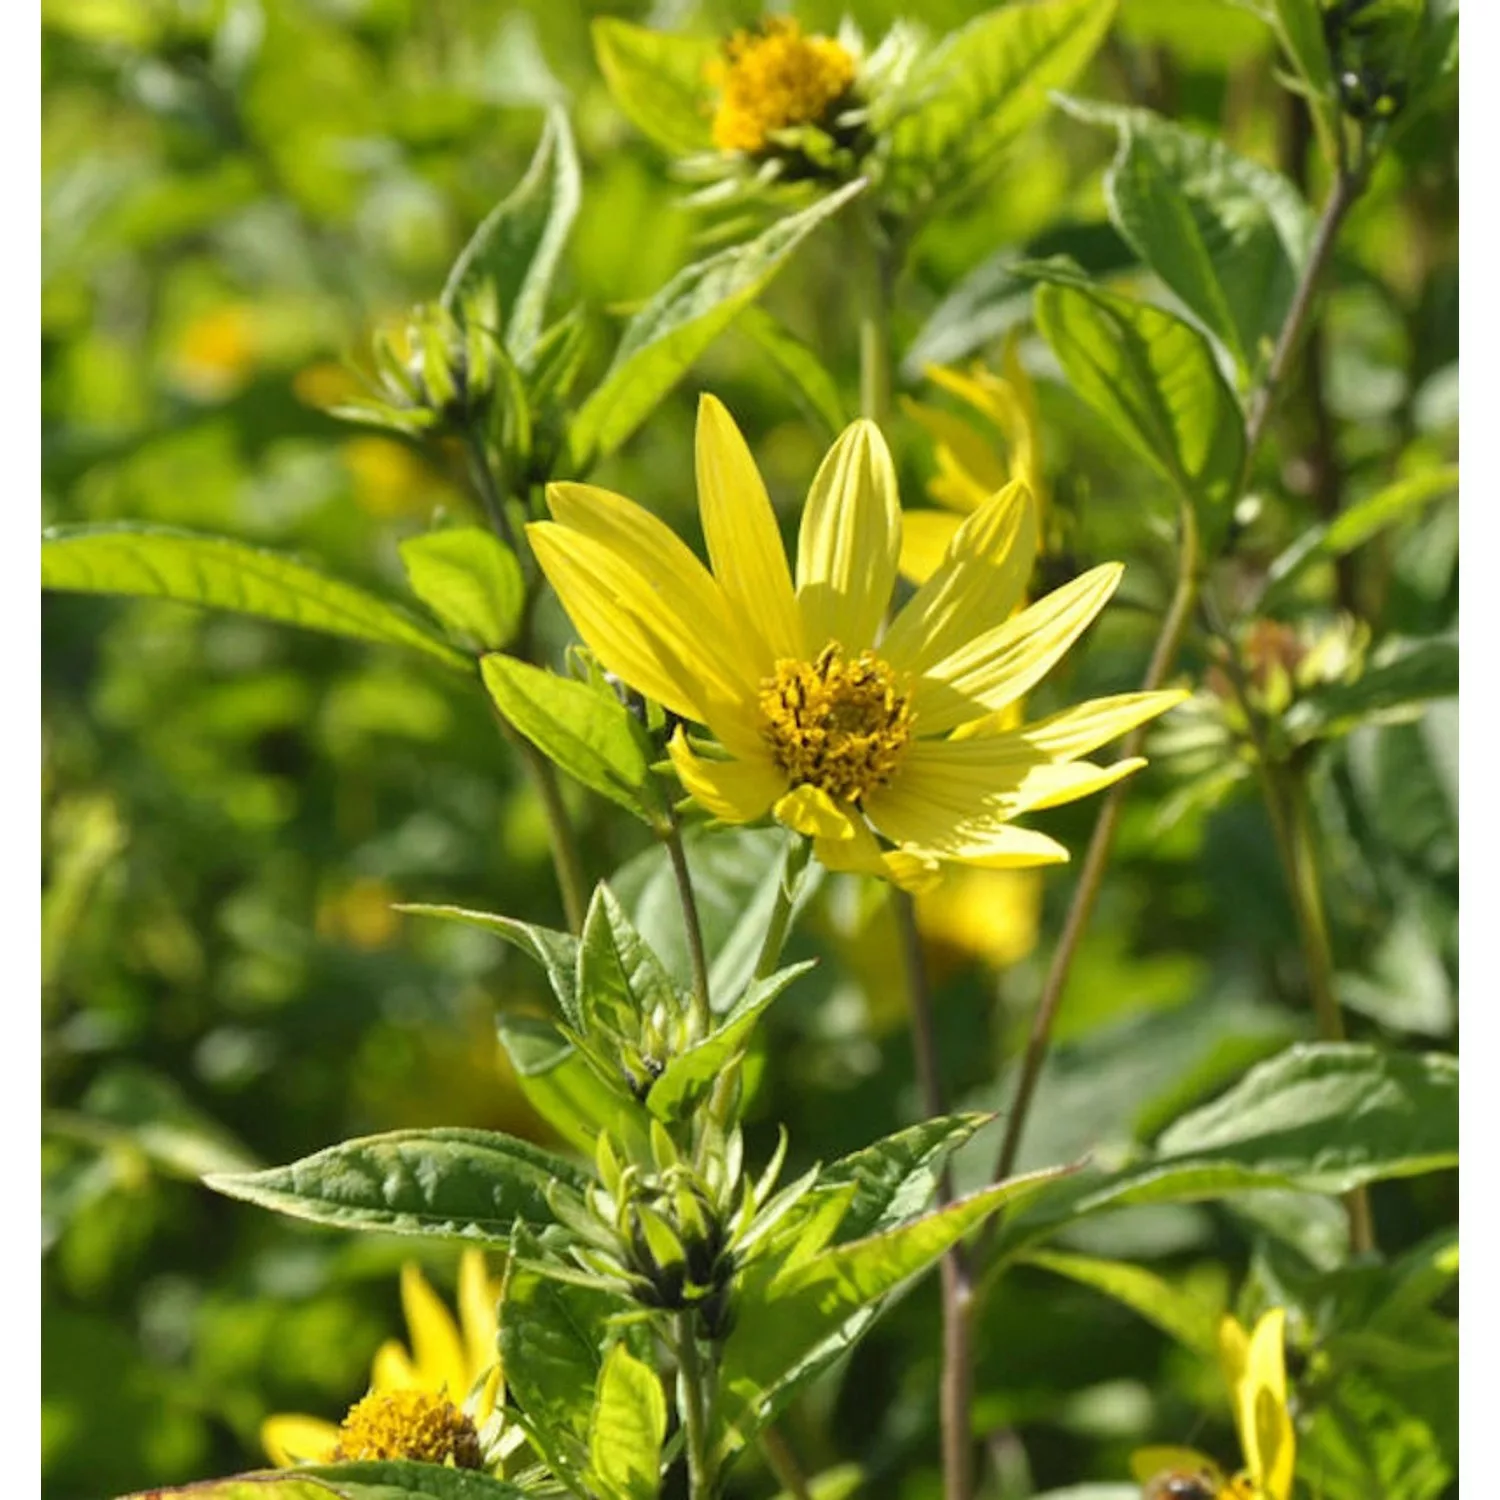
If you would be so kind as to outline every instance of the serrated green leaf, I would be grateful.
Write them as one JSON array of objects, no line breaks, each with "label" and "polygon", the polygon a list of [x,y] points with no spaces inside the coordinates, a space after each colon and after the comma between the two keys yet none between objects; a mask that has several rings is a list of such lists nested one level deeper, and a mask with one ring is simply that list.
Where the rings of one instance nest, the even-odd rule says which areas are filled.
[{"label": "serrated green leaf", "polygon": [[672,155],[685,155],[712,147],[706,69],[719,51],[715,40],[649,29],[612,17],[595,18],[591,28],[597,61],[612,96],[624,114],[649,138]]},{"label": "serrated green leaf", "polygon": [[459,1128],[436,1128],[428,1130],[404,1130],[347,1141],[286,1166],[252,1173],[208,1175],[204,1183],[221,1193],[296,1217],[339,1228],[425,1236],[504,1246],[516,1221],[542,1227],[555,1222],[547,1201],[547,1189],[558,1183],[581,1192],[591,1179],[568,1159],[497,1132]]},{"label": "serrated green leaf", "polygon": [[1114,223],[1139,256],[1226,347],[1247,380],[1282,327],[1311,243],[1315,220],[1295,186],[1280,174],[1236,154],[1215,137],[1183,127],[1148,110],[1067,99],[1063,103],[1076,117],[1117,130],[1120,149],[1106,177],[1106,196]]},{"label": "serrated green leaf", "polygon": [[647,1107],[661,1119],[671,1121],[682,1117],[712,1086],[722,1072],[744,1048],[760,1016],[789,984],[815,966],[811,961],[784,968],[751,985],[710,1036],[672,1057],[647,1094]]},{"label": "serrated green leaf", "polygon": [[828,1249],[780,1274],[774,1261],[761,1262],[747,1270],[738,1293],[736,1326],[723,1346],[720,1364],[720,1398],[714,1416],[715,1448],[723,1457],[749,1442],[795,1392],[861,1337],[887,1297],[932,1265],[957,1241],[1004,1205],[1017,1205],[1065,1169],[1050,1169],[1001,1183],[905,1224]]},{"label": "serrated green leaf", "polygon": [[660,1379],[652,1368],[634,1357],[623,1344],[616,1344],[606,1357],[599,1377],[589,1437],[591,1479],[604,1500],[655,1500],[660,1488],[661,1452],[667,1425],[666,1402]]},{"label": "serrated green leaf", "polygon": [[1416,716],[1428,702],[1457,695],[1459,688],[1459,659],[1456,641],[1436,640],[1409,644],[1367,669],[1355,682],[1326,684],[1309,690],[1291,707],[1284,720],[1285,733],[1294,745],[1344,735],[1365,722],[1392,723]]},{"label": "serrated green leaf", "polygon": [[226,538],[203,536],[170,528],[123,524],[54,528],[43,534],[42,583],[45,589],[162,598],[203,607],[225,609],[345,637],[415,649],[459,671],[469,671],[470,661],[397,605],[282,554]]},{"label": "serrated green leaf", "polygon": [[680,998],[665,969],[635,928],[607,885],[601,883],[594,892],[585,920],[579,948],[578,992],[582,1034],[591,1039],[608,1037],[617,1028],[631,1035],[640,1019],[654,1015],[672,1017],[682,1010]]},{"label": "serrated green leaf", "polygon": [[974,183],[996,162],[1000,149],[1048,109],[1050,92],[1068,87],[1093,57],[1115,14],[1115,0],[1032,0],[991,9],[950,34],[915,64],[892,106],[891,151],[897,183],[919,203],[930,203]]},{"label": "serrated green leaf", "polygon": [[790,381],[801,403],[811,415],[820,420],[830,437],[835,436],[848,424],[849,418],[835,379],[813,349],[776,318],[759,306],[751,305],[741,312],[738,325],[768,357],[781,373]]},{"label": "serrated green leaf", "polygon": [[461,923],[486,930],[527,954],[543,967],[563,1015],[575,1029],[582,1028],[582,1018],[577,999],[578,940],[572,934],[523,922],[497,914],[449,905],[402,903],[393,909],[406,913]]},{"label": "serrated green leaf", "polygon": [[581,182],[575,146],[565,111],[555,105],[549,110],[542,137],[522,182],[486,217],[455,262],[442,295],[443,306],[456,309],[465,294],[490,282],[496,291],[503,323],[505,349],[525,369],[543,327],[547,300],[580,203]]},{"label": "serrated green leaf", "polygon": [[1218,1360],[1218,1326],[1221,1309],[1216,1310],[1146,1268],[1126,1262],[1052,1251],[1033,1251],[1022,1257],[1023,1263],[1036,1266],[1095,1289],[1125,1305],[1198,1354],[1209,1360]]},{"label": "serrated green leaf", "polygon": [[683,269],[628,322],[610,369],[576,415],[570,434],[571,452],[579,469],[615,451],[635,430],[708,345],[773,278],[807,236],[865,188],[863,178],[829,194],[806,209],[775,222],[753,240],[728,248]]},{"label": "serrated green leaf", "polygon": [[1159,473],[1196,512],[1210,538],[1222,534],[1237,494],[1244,454],[1244,426],[1240,408],[1223,379],[1206,339],[1187,323],[1162,309],[1077,283],[1075,276],[1053,271],[1036,293],[1036,323],[1058,358],[1071,385],[1128,447]]},{"label": "serrated green leaf", "polygon": [[511,657],[492,653],[481,660],[482,680],[503,717],[566,773],[654,826],[663,815],[651,770],[651,748],[640,722],[603,686],[564,678]]},{"label": "serrated green leaf", "polygon": [[525,582],[516,556],[495,535],[479,527],[459,527],[426,533],[400,542],[399,550],[412,590],[447,626],[470,636],[487,649],[498,650],[510,642],[519,624],[525,597]]}]

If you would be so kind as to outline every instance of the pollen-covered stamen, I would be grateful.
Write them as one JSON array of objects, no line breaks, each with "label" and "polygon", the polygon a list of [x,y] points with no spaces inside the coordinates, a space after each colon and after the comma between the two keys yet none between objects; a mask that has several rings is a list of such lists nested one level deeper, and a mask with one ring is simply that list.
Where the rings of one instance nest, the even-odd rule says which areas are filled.
[{"label": "pollen-covered stamen", "polygon": [[408,1459],[471,1469],[483,1467],[483,1455],[477,1431],[472,1420],[441,1395],[418,1389],[373,1391],[351,1407],[339,1429],[338,1443],[332,1456],[337,1461]]},{"label": "pollen-covered stamen", "polygon": [[778,661],[773,674],[762,680],[759,697],[763,735],[777,765],[794,785],[811,784],[840,800],[856,802],[886,784],[897,769],[912,736],[913,713],[893,669],[869,650],[848,661],[838,643],[828,643],[813,662],[785,659]]},{"label": "pollen-covered stamen", "polygon": [[773,132],[798,125],[826,123],[855,82],[855,60],[838,42],[823,36],[804,36],[795,20],[781,17],[768,19],[759,31],[738,32],[724,45],[722,57],[709,66],[709,78],[722,91],[712,126],[713,143],[721,150],[754,153],[766,150]]}]

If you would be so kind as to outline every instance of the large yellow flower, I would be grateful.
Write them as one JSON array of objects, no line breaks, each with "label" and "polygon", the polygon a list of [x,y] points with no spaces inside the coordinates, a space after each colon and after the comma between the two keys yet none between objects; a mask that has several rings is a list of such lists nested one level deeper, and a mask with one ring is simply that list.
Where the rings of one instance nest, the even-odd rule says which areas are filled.
[{"label": "large yellow flower", "polygon": [[1171,1476],[1191,1475],[1200,1479],[1203,1488],[1220,1500],[1290,1500],[1295,1470],[1295,1433],[1289,1410],[1285,1357],[1285,1308],[1268,1309],[1249,1334],[1237,1320],[1227,1315],[1220,1325],[1220,1357],[1234,1412],[1245,1467],[1228,1481],[1213,1460],[1191,1449],[1161,1447],[1142,1449],[1132,1456],[1132,1467],[1148,1496],[1172,1494],[1162,1481]]},{"label": "large yellow flower", "polygon": [[[352,1408],[342,1427],[313,1416],[294,1414],[271,1415],[262,1425],[261,1440],[267,1454],[277,1467],[329,1462],[340,1455],[341,1439],[354,1429],[362,1439],[368,1432],[405,1426],[425,1440],[434,1427],[457,1423],[458,1409],[466,1407],[474,1428],[482,1430],[502,1398],[502,1378],[497,1349],[499,1285],[488,1277],[482,1252],[469,1248],[461,1257],[458,1291],[458,1324],[413,1262],[402,1266],[401,1299],[411,1341],[411,1350],[392,1338],[379,1348],[373,1360],[369,1394]],[[387,1410],[371,1414],[371,1398],[393,1396]],[[452,1413],[440,1409],[442,1402],[451,1403]],[[414,1404],[412,1396],[431,1398]]]},{"label": "large yellow flower", "polygon": [[769,499],[743,437],[720,402],[705,395],[698,410],[697,465],[700,511],[713,574],[666,525],[629,500],[590,485],[552,484],[547,493],[554,520],[527,528],[539,562],[583,638],[608,670],[679,716],[708,728],[716,744],[706,747],[679,728],[670,745],[671,759],[687,791],[715,817],[738,824],[770,814],[810,839],[826,868],[878,874],[914,890],[932,882],[942,861],[1010,869],[1066,860],[1062,845],[1013,821],[1018,814],[1072,800],[1109,785],[1144,764],[1139,758],[1101,767],[1080,757],[1180,700],[1180,692],[1136,693],[1087,703],[1033,724],[1000,731],[992,717],[1032,689],[1093,619],[1120,581],[1119,564],[1100,565],[1009,619],[1025,588],[1037,543],[1035,508],[1024,483],[1010,483],[963,522],[934,573],[881,632],[896,580],[902,521],[891,457],[876,426],[858,420],[838,438],[813,481],[801,523],[794,580]]}]

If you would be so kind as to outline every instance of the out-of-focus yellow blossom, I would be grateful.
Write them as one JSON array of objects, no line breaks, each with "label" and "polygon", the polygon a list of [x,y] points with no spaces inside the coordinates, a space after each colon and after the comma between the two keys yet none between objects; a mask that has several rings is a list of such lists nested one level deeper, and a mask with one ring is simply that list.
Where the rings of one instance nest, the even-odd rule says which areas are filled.
[{"label": "out-of-focus yellow blossom", "polygon": [[1187,1448],[1155,1447],[1139,1450],[1132,1456],[1132,1468],[1149,1500],[1163,1500],[1174,1492],[1164,1486],[1168,1477],[1185,1476],[1199,1479],[1203,1489],[1216,1500],[1290,1500],[1295,1470],[1295,1433],[1289,1409],[1285,1357],[1285,1308],[1267,1310],[1249,1334],[1233,1316],[1225,1316],[1220,1326],[1220,1358],[1232,1405],[1244,1463],[1241,1471],[1228,1480],[1212,1459]]},{"label": "out-of-focus yellow blossom", "polygon": [[396,891],[386,882],[378,879],[358,879],[329,894],[318,904],[316,929],[320,937],[345,943],[364,950],[376,950],[389,944],[400,930],[401,916],[394,908],[398,898]]},{"label": "out-of-focus yellow blossom", "polygon": [[331,360],[320,360],[297,371],[292,381],[293,394],[305,405],[320,410],[325,410],[338,405],[360,393],[362,386],[354,372],[345,364]]},{"label": "out-of-focus yellow blossom", "polygon": [[976,362],[967,372],[932,365],[925,370],[928,379],[969,407],[979,422],[932,405],[903,398],[903,408],[933,439],[937,472],[928,485],[928,492],[943,510],[907,510],[903,522],[901,574],[919,584],[932,575],[962,521],[1011,480],[1024,481],[1035,506],[1039,532],[1049,504],[1044,479],[1035,393],[1012,338],[1003,353],[1001,375]]},{"label": "out-of-focus yellow blossom", "polygon": [[759,29],[737,32],[724,45],[722,55],[709,65],[708,80],[720,93],[712,124],[713,143],[721,150],[758,154],[773,144],[774,133],[801,125],[826,125],[855,82],[855,58],[838,42],[825,36],[805,36],[794,18],[776,17],[765,20]]},{"label": "out-of-focus yellow blossom", "polygon": [[342,444],[341,456],[350,476],[354,498],[361,508],[377,518],[386,519],[414,512],[429,513],[439,501],[456,499],[450,487],[408,446],[392,438],[374,435],[361,435]]},{"label": "out-of-focus yellow blossom", "polygon": [[1138,693],[1084,703],[1039,722],[1004,730],[993,721],[1046,675],[1102,608],[1119,581],[1120,565],[1103,564],[1016,615],[1036,550],[1035,508],[1022,482],[1008,485],[963,522],[936,572],[884,628],[900,552],[902,522],[893,463],[877,426],[855,421],[837,440],[814,478],[802,519],[794,579],[765,487],[742,435],[721,403],[705,395],[698,410],[697,467],[700,508],[713,574],[660,520],[620,495],[584,484],[552,484],[546,492],[554,520],[528,526],[535,556],[580,634],[606,669],[685,720],[708,726],[714,742],[692,741],[681,726],[667,748],[682,784],[698,803],[726,823],[755,822],[768,814],[807,837],[825,868],[878,875],[914,891],[935,882],[945,861],[1008,870],[1065,860],[1068,851],[1044,834],[1016,825],[1017,815],[1088,796],[1141,767],[1137,758],[1101,767],[1081,757],[1180,701],[1182,693]]},{"label": "out-of-focus yellow blossom", "polygon": [[238,389],[253,370],[260,355],[253,310],[241,304],[225,304],[199,315],[186,324],[171,348],[170,365],[177,384],[202,401],[222,399]]},{"label": "out-of-focus yellow blossom", "polygon": [[460,1262],[457,1323],[415,1264],[407,1263],[401,1271],[401,1298],[412,1348],[390,1339],[376,1351],[368,1394],[351,1408],[342,1425],[301,1414],[273,1415],[262,1424],[261,1441],[268,1455],[279,1468],[356,1457],[410,1457],[435,1461],[467,1459],[476,1449],[480,1434],[501,1404],[503,1388],[497,1345],[500,1284],[489,1279],[482,1252],[466,1249]]}]

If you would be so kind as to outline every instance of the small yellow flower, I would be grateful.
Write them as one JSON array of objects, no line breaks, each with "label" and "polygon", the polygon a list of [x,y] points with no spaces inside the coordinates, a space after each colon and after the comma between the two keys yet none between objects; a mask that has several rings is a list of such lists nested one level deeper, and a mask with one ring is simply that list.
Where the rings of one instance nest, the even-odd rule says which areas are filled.
[{"label": "small yellow flower", "polygon": [[1037,543],[1035,507],[1024,483],[1009,484],[963,521],[935,572],[882,633],[897,572],[902,522],[892,461],[878,428],[863,420],[842,433],[815,476],[802,518],[794,582],[767,492],[743,438],[724,406],[705,395],[698,411],[697,468],[700,508],[713,574],[666,525],[629,500],[590,485],[553,483],[546,492],[554,520],[527,528],[539,563],[584,640],[608,670],[684,719],[707,726],[717,743],[703,755],[680,727],[668,750],[687,791],[714,816],[733,824],[757,821],[768,813],[809,838],[826,868],[880,875],[913,890],[931,884],[944,860],[996,869],[1062,862],[1068,852],[1048,836],[1014,825],[1017,814],[1087,796],[1139,768],[1139,758],[1102,767],[1079,758],[1181,700],[1177,692],[1137,693],[1086,703],[1036,723],[1000,730],[993,717],[1030,691],[1090,623],[1120,581],[1119,564],[1099,566],[1009,619],[1029,577]]},{"label": "small yellow flower", "polygon": [[199,315],[182,329],[171,352],[173,370],[179,384],[193,395],[204,400],[222,399],[236,391],[252,373],[260,353],[254,315],[250,308],[236,304],[226,304]]},{"label": "small yellow flower", "polygon": [[1037,526],[1044,524],[1048,501],[1043,474],[1036,396],[1019,358],[1015,339],[1009,340],[1002,357],[1002,376],[977,363],[966,373],[932,365],[924,371],[928,379],[964,403],[1002,436],[1007,450],[998,449],[987,430],[940,407],[903,399],[903,408],[932,438],[938,472],[928,484],[928,493],[943,509],[906,512],[900,572],[918,584],[933,573],[961,522],[1013,478],[1025,483],[1037,508]]},{"label": "small yellow flower", "polygon": [[854,84],[855,60],[839,42],[823,36],[805,36],[796,21],[785,16],[767,19],[759,30],[738,32],[724,44],[723,56],[710,65],[709,80],[720,92],[712,126],[713,144],[723,151],[740,151],[753,155],[768,149],[775,133],[798,125],[826,125]]},{"label": "small yellow flower", "polygon": [[422,1458],[433,1445],[448,1444],[457,1463],[471,1455],[467,1434],[482,1429],[501,1401],[502,1379],[497,1350],[499,1285],[488,1278],[483,1255],[477,1250],[465,1250],[461,1259],[458,1292],[458,1325],[415,1264],[407,1263],[401,1271],[401,1297],[412,1349],[389,1339],[375,1352],[369,1394],[352,1408],[342,1427],[315,1417],[297,1414],[272,1415],[261,1425],[261,1444],[277,1467],[334,1461],[337,1457],[396,1456],[368,1451],[402,1438],[410,1443],[403,1456]]},{"label": "small yellow flower", "polygon": [[1226,1481],[1214,1461],[1190,1449],[1157,1447],[1140,1450],[1132,1456],[1132,1468],[1148,1495],[1161,1494],[1160,1480],[1167,1474],[1201,1474],[1217,1500],[1290,1500],[1295,1470],[1295,1433],[1289,1411],[1285,1362],[1285,1308],[1267,1310],[1250,1334],[1230,1315],[1220,1324],[1220,1357],[1233,1408],[1244,1464],[1241,1473]]}]

